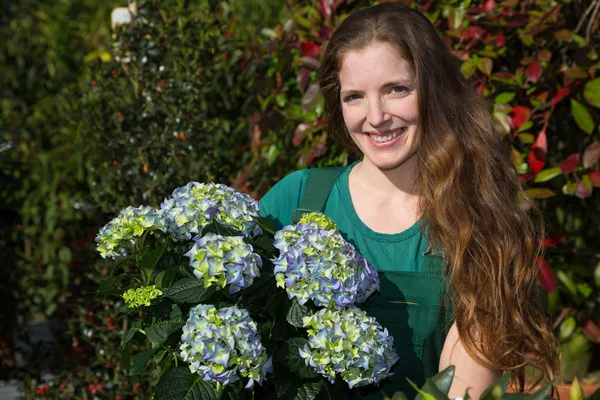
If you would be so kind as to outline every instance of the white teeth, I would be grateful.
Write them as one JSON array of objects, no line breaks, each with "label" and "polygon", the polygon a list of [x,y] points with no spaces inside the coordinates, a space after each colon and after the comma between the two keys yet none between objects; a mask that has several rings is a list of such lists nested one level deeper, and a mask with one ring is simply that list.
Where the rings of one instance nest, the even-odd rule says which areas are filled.
[{"label": "white teeth", "polygon": [[398,130],[389,135],[385,136],[370,135],[370,137],[374,140],[379,143],[384,143],[389,141],[399,136],[404,130],[404,128],[402,128]]}]

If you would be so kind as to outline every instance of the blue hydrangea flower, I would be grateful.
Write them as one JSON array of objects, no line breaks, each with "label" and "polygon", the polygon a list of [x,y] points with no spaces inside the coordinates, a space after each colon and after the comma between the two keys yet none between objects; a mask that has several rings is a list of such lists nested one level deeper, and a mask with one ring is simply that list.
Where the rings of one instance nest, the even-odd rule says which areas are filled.
[{"label": "blue hydrangea flower", "polygon": [[256,326],[245,309],[234,307],[222,308],[218,310],[212,305],[206,305],[200,304],[190,310],[189,317],[183,329],[180,348],[180,355],[184,362],[189,363],[190,372],[199,374],[203,380],[216,382],[225,385],[235,382],[241,378],[248,378],[247,389],[252,388],[255,382],[262,384],[263,380],[268,372],[272,372],[272,357],[267,354]]},{"label": "blue hydrangea flower", "polygon": [[147,231],[152,232],[159,229],[164,231],[164,226],[159,211],[151,207],[143,206],[136,208],[130,206],[120,212],[117,217],[101,228],[95,239],[97,243],[97,250],[103,258],[109,257],[114,258],[127,255],[132,249],[135,243],[135,238],[140,236]]},{"label": "blue hydrangea flower", "polygon": [[240,193],[223,184],[190,182],[186,185],[175,189],[171,198],[165,199],[160,208],[164,214],[166,230],[177,240],[189,240],[196,235],[207,225],[214,220],[224,225],[239,230],[245,237],[252,237],[260,234],[261,230],[256,221],[259,216],[259,203],[246,194]]},{"label": "blue hydrangea flower", "polygon": [[334,229],[327,229],[315,222],[305,224],[301,223],[294,226],[289,225],[276,232],[274,246],[280,250],[280,256],[273,260],[275,278],[278,287],[285,288],[290,299],[295,297],[301,305],[310,299],[318,306],[341,308],[365,301],[374,291],[379,290],[378,274],[371,264],[356,251],[353,245],[345,241],[338,231]]},{"label": "blue hydrangea flower", "polygon": [[198,279],[203,281],[205,287],[216,286],[223,288],[229,284],[229,293],[233,294],[251,285],[256,277],[260,277],[260,269],[262,265],[262,260],[259,255],[253,252],[253,247],[244,241],[244,236],[221,236],[213,233],[209,233],[202,237],[195,237],[193,247],[184,255],[190,258],[190,265],[193,269],[194,274]]},{"label": "blue hydrangea flower", "polygon": [[368,316],[366,312],[355,307],[351,307],[343,310],[336,310],[322,309],[311,316],[303,318],[303,323],[308,332],[309,343],[299,350],[301,357],[305,359],[306,365],[310,365],[318,373],[324,376],[332,383],[338,373],[348,384],[350,388],[378,383],[383,379],[391,375],[390,370],[399,358],[395,351],[393,343],[393,337],[388,334],[387,329],[383,329],[373,317]]}]

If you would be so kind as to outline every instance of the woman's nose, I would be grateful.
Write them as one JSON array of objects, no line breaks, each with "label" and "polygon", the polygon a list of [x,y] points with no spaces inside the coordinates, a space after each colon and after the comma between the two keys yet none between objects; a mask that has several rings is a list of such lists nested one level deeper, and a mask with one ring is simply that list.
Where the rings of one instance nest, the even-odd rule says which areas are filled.
[{"label": "woman's nose", "polygon": [[374,127],[378,127],[390,119],[390,115],[385,111],[385,106],[381,100],[377,99],[378,100],[373,100],[369,102],[369,108],[367,117],[367,121],[370,125]]}]

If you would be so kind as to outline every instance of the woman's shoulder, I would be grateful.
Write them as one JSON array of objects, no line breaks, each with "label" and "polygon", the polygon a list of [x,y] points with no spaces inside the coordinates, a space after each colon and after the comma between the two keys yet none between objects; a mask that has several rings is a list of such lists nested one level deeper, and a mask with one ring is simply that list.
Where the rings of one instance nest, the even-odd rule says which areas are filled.
[{"label": "woman's shoulder", "polygon": [[271,219],[276,225],[278,229],[290,223],[293,210],[297,208],[302,197],[309,169],[303,169],[291,173],[275,184],[259,202],[261,216]]}]

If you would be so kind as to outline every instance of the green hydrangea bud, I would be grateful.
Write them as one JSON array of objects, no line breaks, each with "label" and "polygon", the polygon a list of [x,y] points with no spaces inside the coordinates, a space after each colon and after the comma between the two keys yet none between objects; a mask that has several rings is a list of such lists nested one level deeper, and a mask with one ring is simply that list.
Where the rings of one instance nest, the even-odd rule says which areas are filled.
[{"label": "green hydrangea bud", "polygon": [[156,288],[154,284],[150,286],[146,286],[135,289],[130,289],[125,292],[122,296],[125,302],[129,308],[137,308],[143,305],[149,306],[151,301],[152,300],[162,295],[162,291]]},{"label": "green hydrangea bud", "polygon": [[337,230],[337,226],[333,220],[321,213],[316,212],[312,212],[303,215],[298,222],[305,224],[315,223],[321,227],[330,230],[334,229]]}]

